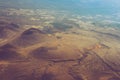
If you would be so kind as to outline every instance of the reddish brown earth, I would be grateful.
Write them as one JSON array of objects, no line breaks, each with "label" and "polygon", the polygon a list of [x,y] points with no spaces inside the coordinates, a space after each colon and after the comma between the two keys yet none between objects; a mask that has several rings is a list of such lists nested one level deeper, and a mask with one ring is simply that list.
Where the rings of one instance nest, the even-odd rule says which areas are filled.
[{"label": "reddish brown earth", "polygon": [[0,22],[0,80],[120,80],[120,48],[120,43],[118,35],[107,32],[105,33],[98,30],[88,30],[75,28],[64,32],[61,31],[52,33],[51,34],[41,30],[37,28],[32,28],[26,29],[20,28],[18,24],[12,23],[7,23],[3,21],[4,22]]}]

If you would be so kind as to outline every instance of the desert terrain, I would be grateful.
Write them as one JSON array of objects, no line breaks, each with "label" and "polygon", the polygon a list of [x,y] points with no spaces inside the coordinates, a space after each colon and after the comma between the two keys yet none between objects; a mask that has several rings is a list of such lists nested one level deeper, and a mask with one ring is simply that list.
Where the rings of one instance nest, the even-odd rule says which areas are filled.
[{"label": "desert terrain", "polygon": [[120,33],[118,28],[106,27],[101,27],[97,25],[97,29],[95,23],[89,22],[84,22],[80,16],[76,16],[74,15],[70,17],[70,15],[65,15],[61,12],[56,13],[52,10],[48,15],[48,11],[42,10],[34,10],[36,11],[25,9],[9,9],[5,10],[1,10],[0,23],[0,80],[120,80]]}]

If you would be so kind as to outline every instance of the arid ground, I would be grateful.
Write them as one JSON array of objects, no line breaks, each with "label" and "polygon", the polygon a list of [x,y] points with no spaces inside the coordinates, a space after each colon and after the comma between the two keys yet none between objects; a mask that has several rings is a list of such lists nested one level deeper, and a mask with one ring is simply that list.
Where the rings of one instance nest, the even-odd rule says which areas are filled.
[{"label": "arid ground", "polygon": [[[92,18],[89,16],[86,17],[86,19],[83,15],[82,17],[69,14],[67,16],[62,13],[64,12],[59,12],[40,10],[19,9],[11,9],[7,8],[9,9],[1,9],[0,18],[0,80],[120,80],[120,32],[119,28],[107,27],[103,25],[95,25],[99,23],[96,23],[88,22],[92,20],[90,20],[86,22],[83,20],[90,19]],[[97,15],[96,17],[101,17]],[[112,26],[107,24],[106,24],[108,26]],[[103,26],[105,27],[100,27]]]}]

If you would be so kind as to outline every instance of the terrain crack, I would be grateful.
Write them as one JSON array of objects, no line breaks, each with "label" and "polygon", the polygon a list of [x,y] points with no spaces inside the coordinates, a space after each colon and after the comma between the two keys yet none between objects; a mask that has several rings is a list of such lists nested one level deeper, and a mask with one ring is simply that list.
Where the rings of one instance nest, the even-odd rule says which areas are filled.
[{"label": "terrain crack", "polygon": [[[90,54],[89,51],[85,51],[83,55],[82,56],[82,57],[75,59],[52,59],[48,60],[54,63],[58,63],[67,62],[77,62],[76,66],[77,65],[80,65],[81,60],[82,61]],[[75,66],[75,65],[74,64],[74,66]]]},{"label": "terrain crack", "polygon": [[120,78],[120,74],[119,73],[120,71],[119,71],[115,69],[102,58],[95,52],[93,51],[90,53],[92,53],[98,57],[110,70],[119,78]]}]

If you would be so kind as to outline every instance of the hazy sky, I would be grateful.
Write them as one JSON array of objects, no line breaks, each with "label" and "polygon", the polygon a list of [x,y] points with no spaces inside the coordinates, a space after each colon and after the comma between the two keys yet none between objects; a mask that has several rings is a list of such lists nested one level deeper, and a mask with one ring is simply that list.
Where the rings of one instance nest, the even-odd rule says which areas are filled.
[{"label": "hazy sky", "polygon": [[82,12],[85,13],[83,12],[92,13],[90,12],[99,13],[109,13],[119,11],[120,7],[119,2],[120,4],[120,0],[0,0],[0,6],[4,7],[8,6],[6,7],[10,7],[25,8],[41,8],[39,9],[43,8],[56,9],[60,10],[58,9],[63,10],[61,9],[68,10],[74,11],[73,10],[78,12]]},{"label": "hazy sky", "polygon": [[[120,4],[120,0],[0,0],[0,3],[3,3],[1,2],[5,3],[9,3],[14,5],[17,4],[23,4],[23,6],[26,6],[24,4],[28,4],[26,5],[33,4],[30,6],[35,5],[39,5],[37,4],[42,5],[42,3],[47,4],[49,5],[47,6],[51,5],[55,5],[56,4],[59,6],[65,4],[67,4],[66,7],[68,5],[69,7],[69,4],[78,5],[76,6],[80,5],[78,6],[84,6],[89,5],[89,7],[94,6],[94,7],[101,6],[99,7],[104,6],[108,7],[106,6],[113,7],[120,7],[119,2]],[[59,3],[59,5],[58,4]]]}]

